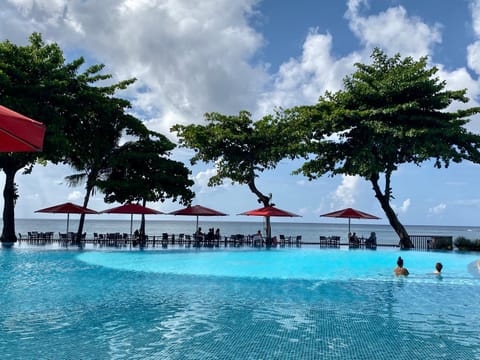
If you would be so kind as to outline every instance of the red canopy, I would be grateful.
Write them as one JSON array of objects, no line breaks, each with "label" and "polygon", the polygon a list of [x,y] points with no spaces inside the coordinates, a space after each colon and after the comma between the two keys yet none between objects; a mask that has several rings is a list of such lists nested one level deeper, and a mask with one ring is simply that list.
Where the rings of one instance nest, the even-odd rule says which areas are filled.
[{"label": "red canopy", "polygon": [[128,203],[123,205],[113,208],[102,211],[101,213],[127,214],[131,215],[130,235],[132,235],[133,225],[133,214],[141,214],[145,215],[150,214],[162,214],[164,213],[159,211],[137,204]]},{"label": "red canopy", "polygon": [[170,214],[175,215],[185,215],[206,216],[224,216],[228,215],[224,213],[216,210],[199,205],[194,205],[196,206],[189,206],[185,208],[170,212]]},{"label": "red canopy", "polygon": [[240,215],[256,216],[275,217],[299,217],[301,216],[272,206],[268,206],[266,207],[265,207],[241,213]]},{"label": "red canopy", "polygon": [[351,208],[348,208],[344,209],[328,213],[319,216],[325,217],[346,218],[348,218],[348,231],[350,234],[350,226],[351,218],[362,219],[381,219],[378,217],[370,214]]},{"label": "red canopy", "polygon": [[0,152],[24,152],[41,151],[43,147],[43,141],[46,128],[44,124],[29,118],[12,110],[0,105]]},{"label": "red canopy", "polygon": [[198,230],[199,216],[224,216],[228,215],[224,213],[216,210],[199,205],[194,205],[196,206],[188,206],[188,207],[171,212],[168,214],[175,215],[185,215],[196,216],[196,231]]},{"label": "red canopy", "polygon": [[70,202],[66,202],[68,203],[65,203],[46,208],[35,211],[35,212],[54,213],[76,213],[83,214],[81,213],[90,214],[97,214],[98,212],[94,210],[74,204]]},{"label": "red canopy", "polygon": [[69,230],[69,215],[70,213],[81,214],[98,214],[98,212],[94,210],[74,204],[70,202],[66,202],[68,203],[65,203],[46,208],[35,211],[35,212],[50,213],[66,213],[67,215],[67,233]]},{"label": "red canopy", "polygon": [[268,206],[266,207],[260,208],[244,212],[238,215],[257,216],[264,216],[266,219],[266,232],[267,238],[271,238],[271,234],[270,217],[299,217],[301,216],[281,209],[279,209],[273,206]]},{"label": "red canopy", "polygon": [[113,208],[102,211],[101,213],[105,213],[126,214],[164,214],[161,212],[138,204],[134,204],[129,203]]},{"label": "red canopy", "polygon": [[347,218],[369,219],[381,219],[378,217],[370,214],[351,208],[348,208],[344,209],[328,213],[319,216],[326,217]]}]

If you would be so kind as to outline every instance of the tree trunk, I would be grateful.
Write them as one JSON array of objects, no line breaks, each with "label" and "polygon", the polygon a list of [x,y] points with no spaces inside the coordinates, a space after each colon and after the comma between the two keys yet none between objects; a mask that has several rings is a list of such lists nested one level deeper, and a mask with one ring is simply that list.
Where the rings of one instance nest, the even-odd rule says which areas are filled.
[{"label": "tree trunk", "polygon": [[[76,240],[77,244],[81,244],[82,235],[84,226],[85,218],[86,213],[82,213],[81,215],[80,213],[80,218],[76,236]],[[86,192],[83,203],[83,207],[87,208],[89,203],[90,195],[92,191],[92,187],[88,185],[86,187]]]},{"label": "tree trunk", "polygon": [[389,182],[387,178],[387,182],[385,194],[380,190],[378,183],[379,176],[380,175],[376,174],[371,176],[370,180],[372,184],[375,195],[379,201],[388,219],[390,224],[395,231],[399,237],[399,244],[400,248],[405,249],[409,249],[414,247],[411,241],[408,233],[403,225],[399,221],[397,216],[394,211],[391,207],[389,202],[390,198],[390,194],[388,190],[389,186]]},{"label": "tree trunk", "polygon": [[[144,239],[145,237],[145,214],[141,214],[140,235],[141,234]],[[142,204],[145,208],[146,206],[146,201],[144,198],[142,201]]]},{"label": "tree trunk", "polygon": [[[263,194],[257,189],[253,179],[247,183],[251,191],[257,196],[258,200],[258,202],[263,204],[264,207],[267,207],[271,205],[270,202],[271,198]],[[270,217],[265,217],[265,230],[267,241],[271,241],[271,228]]]},{"label": "tree trunk", "polygon": [[15,175],[18,170],[16,167],[10,168],[6,167],[3,169],[6,177],[4,189],[3,194],[4,198],[3,221],[3,228],[1,237],[1,241],[3,245],[10,245],[14,243],[17,239],[15,229],[15,217],[14,213],[15,201],[15,185],[14,181]]}]

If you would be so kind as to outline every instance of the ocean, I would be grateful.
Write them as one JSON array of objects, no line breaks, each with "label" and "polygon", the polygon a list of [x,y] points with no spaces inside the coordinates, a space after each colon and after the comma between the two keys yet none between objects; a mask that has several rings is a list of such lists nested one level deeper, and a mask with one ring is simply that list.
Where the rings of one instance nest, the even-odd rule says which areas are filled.
[{"label": "ocean", "polygon": [[[301,234],[303,242],[318,242],[320,236],[340,236],[342,242],[346,242],[348,231],[348,221],[335,223],[307,223],[283,221],[271,219],[272,237],[282,235],[295,237]],[[405,225],[410,235],[450,236],[454,239],[461,236],[471,240],[480,239],[480,226],[475,227],[461,226],[433,226]],[[219,228],[222,236],[228,236],[236,234],[255,234],[259,229],[264,233],[264,223],[260,221],[213,221],[209,218],[199,218],[199,225],[205,233],[210,228]],[[197,221],[192,216],[191,220],[160,220],[146,219],[146,234],[150,236],[160,236],[164,233],[173,234],[194,234]],[[16,232],[25,235],[30,231],[47,232],[54,232],[56,238],[59,232],[66,233],[67,222],[66,217],[62,219],[15,219]],[[351,232],[355,232],[360,237],[368,237],[371,232],[375,232],[378,244],[391,245],[398,245],[398,237],[390,225],[366,224],[356,220],[352,220],[351,227]],[[83,231],[87,233],[87,238],[93,238],[93,233],[130,233],[130,220],[106,220],[90,219],[86,217]],[[78,219],[69,219],[69,231],[77,232],[78,224]],[[133,231],[140,227],[140,216],[134,216]]]}]

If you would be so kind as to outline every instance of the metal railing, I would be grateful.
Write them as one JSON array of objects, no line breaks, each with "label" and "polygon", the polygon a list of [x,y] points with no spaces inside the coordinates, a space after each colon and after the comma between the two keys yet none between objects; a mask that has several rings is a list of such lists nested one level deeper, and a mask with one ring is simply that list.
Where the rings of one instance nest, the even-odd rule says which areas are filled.
[{"label": "metal railing", "polygon": [[446,250],[449,249],[453,249],[453,236],[423,235],[410,235],[410,239],[414,245],[414,249],[419,250],[423,250],[442,249]]}]

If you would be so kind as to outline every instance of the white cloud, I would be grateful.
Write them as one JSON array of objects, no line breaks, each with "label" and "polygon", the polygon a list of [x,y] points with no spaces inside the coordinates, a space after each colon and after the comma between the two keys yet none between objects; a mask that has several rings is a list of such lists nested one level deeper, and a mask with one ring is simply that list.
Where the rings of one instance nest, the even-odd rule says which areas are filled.
[{"label": "white cloud", "polygon": [[224,184],[213,187],[209,187],[208,184],[209,179],[217,174],[217,168],[210,168],[203,171],[199,171],[194,177],[195,187],[200,190],[195,189],[195,192],[198,192],[199,194],[210,193],[218,190],[219,189],[223,189],[227,188],[231,185],[227,179]]},{"label": "white cloud", "polygon": [[362,6],[368,5],[368,1],[350,0],[348,3],[348,9],[346,13],[346,17],[350,22],[350,28],[359,38],[367,50],[378,46],[391,55],[399,52],[403,56],[412,56],[416,58],[423,56],[431,52],[432,47],[437,43],[441,43],[441,29],[440,25],[436,24],[430,27],[417,17],[408,16],[407,12],[403,6],[392,7],[381,13],[364,17],[360,13]]},{"label": "white cloud", "polygon": [[405,214],[408,210],[411,204],[411,200],[409,199],[405,199],[407,200],[404,200],[400,207],[396,206],[395,204],[391,204],[392,208],[396,213],[400,213]]},{"label": "white cloud", "polygon": [[[252,111],[256,117],[272,112],[273,107],[315,103],[325,90],[336,91],[342,87],[342,79],[353,72],[355,62],[368,63],[372,47],[379,46],[390,55],[399,51],[402,56],[415,56],[432,55],[436,45],[441,42],[441,26],[411,16],[403,6],[391,7],[383,12],[371,14],[368,0],[349,0],[345,17],[361,46],[340,57],[334,45],[342,39],[336,37],[335,28],[330,32],[311,28],[303,43],[302,54],[281,64],[277,73],[268,74],[266,64],[252,62],[265,44],[263,37],[250,26],[249,21],[258,0],[218,0],[210,1],[178,0],[104,0],[100,2],[76,0],[9,0],[1,4],[2,36],[17,44],[25,44],[29,35],[34,31],[41,32],[46,40],[58,42],[70,60],[84,55],[90,62],[107,64],[106,72],[113,73],[118,80],[137,76],[138,82],[123,94],[132,98],[134,115],[147,121],[148,126],[174,139],[169,130],[173,123],[197,123],[203,121],[204,112],[238,113],[241,108]],[[35,209],[66,201],[71,194],[63,179],[71,170],[62,166],[49,166],[45,169],[37,166],[31,176],[17,176],[21,194],[17,208],[22,217],[29,217]],[[322,205],[318,212],[323,211],[330,205],[333,209],[357,204],[363,208],[373,200],[371,192],[365,197],[359,179],[342,178],[342,182],[333,193],[328,194],[337,183],[325,180],[330,186],[319,198]],[[480,93],[478,82],[465,67],[449,71],[439,64],[439,76],[447,81],[448,89],[468,88],[468,96],[474,100]],[[209,199],[224,196],[214,188],[207,187],[207,182],[216,169],[206,169],[195,174],[196,187]],[[472,24],[476,33],[480,38],[480,0],[472,4]],[[480,68],[478,45],[472,43],[468,65],[477,72]],[[229,192],[236,203],[254,198],[235,194],[247,190],[230,187]],[[188,149],[176,149],[173,153],[176,158],[187,163],[191,156]],[[285,195],[287,200],[280,199],[284,184],[280,190],[272,189],[278,203],[292,202],[290,193]],[[103,207],[103,196],[99,194],[91,200],[93,209]],[[403,213],[409,209],[410,202],[408,198],[396,210]],[[300,209],[306,206],[301,199],[295,199]],[[319,203],[315,198],[308,208],[314,208]],[[318,187],[318,181],[308,183]],[[300,180],[298,190],[305,184]],[[473,100],[467,106],[476,105]],[[81,193],[83,188],[74,189]]]},{"label": "white cloud", "polygon": [[[471,15],[472,17],[473,31],[478,39],[467,47],[467,62],[469,67],[478,74],[480,74],[480,21],[480,0],[476,0],[471,2]],[[478,94],[478,88],[476,93],[474,94]]]},{"label": "white cloud", "polygon": [[468,66],[478,74],[480,74],[480,61],[479,57],[480,53],[480,41],[477,41],[467,47],[467,58]]},{"label": "white cloud", "polygon": [[480,207],[480,199],[475,199],[475,198],[473,199],[457,200],[454,202],[456,205],[465,206],[473,206]]},{"label": "white cloud", "polygon": [[319,34],[316,29],[311,29],[303,45],[303,52],[299,59],[293,58],[281,65],[278,72],[273,78],[274,82],[271,90],[262,94],[258,103],[256,112],[259,117],[271,112],[276,107],[282,107],[286,108],[291,106],[316,103],[319,97],[327,90],[334,91],[339,90],[342,86],[342,79],[354,70],[354,63],[362,59],[355,53],[340,59],[335,59],[331,54],[332,40],[332,36],[328,34]]},{"label": "white cloud", "polygon": [[216,175],[218,171],[214,168],[210,168],[206,170],[198,172],[194,177],[195,185],[200,188],[200,193],[211,191],[211,189],[208,185],[208,182],[211,177]]},{"label": "white cloud", "polygon": [[445,203],[441,203],[431,208],[429,208],[428,212],[431,214],[437,215],[442,213],[446,211],[447,206]]},{"label": "white cloud", "polygon": [[472,0],[470,6],[472,17],[473,29],[476,35],[480,37],[480,1],[478,0]]},{"label": "white cloud", "polygon": [[302,208],[298,209],[297,213],[302,216],[307,215],[311,212],[310,211],[308,208]]},{"label": "white cloud", "polygon": [[355,197],[358,192],[358,189],[360,177],[356,176],[347,176],[343,175],[341,184],[337,188],[335,192],[331,196],[331,208],[334,209],[341,207],[352,207],[355,203]]},{"label": "white cloud", "polygon": [[[202,122],[204,112],[216,111],[224,113],[235,113],[242,109],[249,109],[269,77],[263,65],[251,65],[250,60],[263,44],[264,40],[247,22],[257,0],[228,1],[224,0],[199,2],[194,0],[169,1],[165,0],[108,0],[93,2],[58,0],[54,1],[12,0],[10,9],[14,14],[16,10],[26,18],[17,21],[15,15],[7,18],[3,28],[7,30],[3,35],[10,39],[18,38],[19,34],[23,35],[22,44],[32,31],[41,31],[46,39],[53,39],[64,48],[75,49],[81,44],[82,55],[89,54],[94,56],[94,61],[106,63],[108,72],[113,72],[117,79],[137,77],[139,81],[125,93],[132,97],[135,107],[142,110],[143,119],[156,118],[154,122],[147,124],[156,130],[167,133],[172,125],[179,122]],[[30,28],[25,23],[36,24]]]},{"label": "white cloud", "polygon": [[77,191],[71,191],[68,196],[68,200],[73,202],[84,199],[85,194],[83,192]]}]

